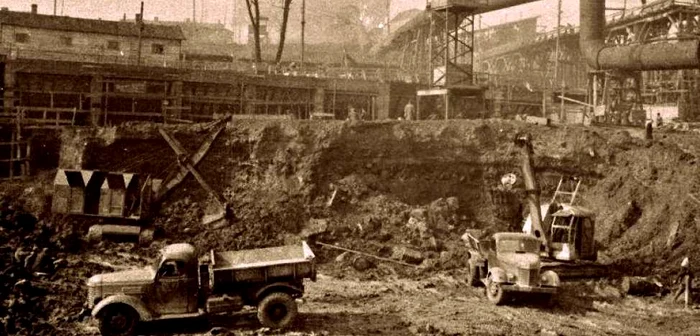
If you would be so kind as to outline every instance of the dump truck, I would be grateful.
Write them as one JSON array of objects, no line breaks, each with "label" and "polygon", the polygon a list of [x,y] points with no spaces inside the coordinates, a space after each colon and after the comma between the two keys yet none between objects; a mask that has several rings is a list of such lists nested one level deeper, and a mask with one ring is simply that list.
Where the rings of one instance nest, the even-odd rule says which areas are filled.
[{"label": "dump truck", "polygon": [[146,268],[95,275],[87,280],[87,310],[98,322],[101,335],[120,336],[133,335],[139,323],[159,320],[209,317],[213,315],[228,314],[239,311],[247,307],[257,307],[257,317],[263,326],[274,329],[283,329],[293,322],[297,314],[297,299],[303,296],[305,279],[316,280],[315,255],[306,242],[302,244],[249,250],[218,252],[212,250],[208,256],[197,258],[195,247],[186,243],[168,245],[163,250],[157,263]]},{"label": "dump truck", "polygon": [[502,232],[493,234],[480,230],[469,230],[461,237],[465,242],[469,252],[469,270],[467,280],[469,285],[474,286],[482,284],[486,287],[486,294],[489,301],[497,306],[506,302],[516,293],[533,293],[544,297],[548,301],[557,291],[561,281],[558,276],[553,270],[541,272],[540,247],[540,241],[530,234],[520,233]]}]

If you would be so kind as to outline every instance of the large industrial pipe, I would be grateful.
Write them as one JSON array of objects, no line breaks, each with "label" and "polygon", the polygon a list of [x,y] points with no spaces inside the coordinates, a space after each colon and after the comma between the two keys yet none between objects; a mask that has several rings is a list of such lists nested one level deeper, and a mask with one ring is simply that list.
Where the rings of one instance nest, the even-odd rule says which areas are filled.
[{"label": "large industrial pipe", "polygon": [[696,39],[625,46],[606,46],[605,41],[605,0],[580,0],[580,47],[589,66],[597,70],[669,70],[690,69],[700,67],[700,41]]}]

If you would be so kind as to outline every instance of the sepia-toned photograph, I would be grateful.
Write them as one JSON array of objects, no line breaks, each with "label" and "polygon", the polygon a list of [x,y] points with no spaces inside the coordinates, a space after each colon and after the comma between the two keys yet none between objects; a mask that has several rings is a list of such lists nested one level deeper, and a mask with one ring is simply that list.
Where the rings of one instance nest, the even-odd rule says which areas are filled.
[{"label": "sepia-toned photograph", "polygon": [[365,336],[495,336],[700,335],[700,283],[693,278],[700,261],[700,0],[0,0],[0,336]]}]

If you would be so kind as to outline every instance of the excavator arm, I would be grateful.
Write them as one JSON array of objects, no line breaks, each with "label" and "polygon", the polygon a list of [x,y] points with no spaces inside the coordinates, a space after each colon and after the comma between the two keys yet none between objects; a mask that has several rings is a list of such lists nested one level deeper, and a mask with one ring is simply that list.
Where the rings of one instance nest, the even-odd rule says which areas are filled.
[{"label": "excavator arm", "polygon": [[541,241],[545,252],[549,256],[550,250],[548,233],[543,228],[543,224],[540,201],[540,189],[536,179],[533,164],[533,156],[534,154],[530,134],[517,134],[514,141],[516,146],[520,148],[522,153],[522,170],[527,200],[529,208],[529,214],[531,221],[531,234]]}]

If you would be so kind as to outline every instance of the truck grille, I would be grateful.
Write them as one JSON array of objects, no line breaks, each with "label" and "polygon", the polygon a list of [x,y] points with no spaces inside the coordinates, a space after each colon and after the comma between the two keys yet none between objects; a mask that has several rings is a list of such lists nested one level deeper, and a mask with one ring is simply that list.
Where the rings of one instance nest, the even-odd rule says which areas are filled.
[{"label": "truck grille", "polygon": [[520,285],[533,286],[535,286],[539,284],[539,271],[536,269],[529,270],[527,269],[520,269],[519,272],[518,276],[518,280],[517,280]]},{"label": "truck grille", "polygon": [[93,286],[88,286],[87,305],[90,308],[94,308],[95,302],[95,301],[97,298],[96,288],[92,287]]}]

